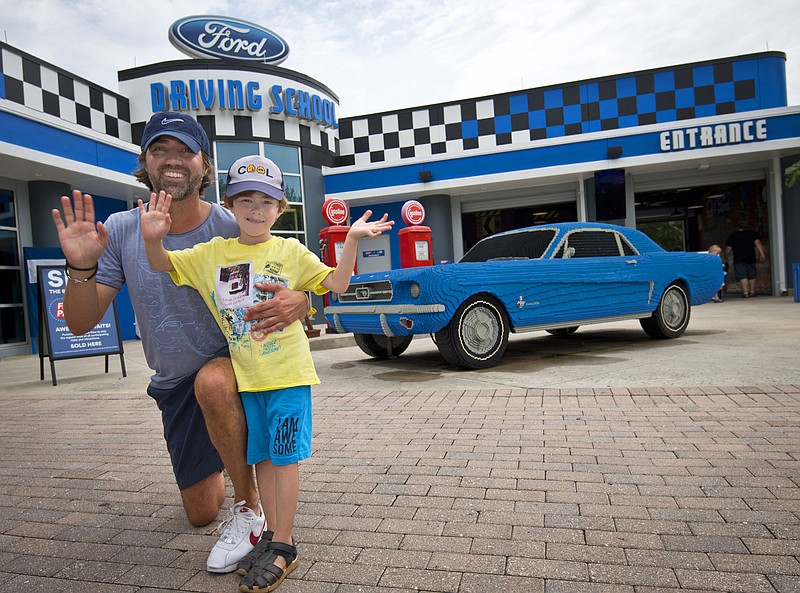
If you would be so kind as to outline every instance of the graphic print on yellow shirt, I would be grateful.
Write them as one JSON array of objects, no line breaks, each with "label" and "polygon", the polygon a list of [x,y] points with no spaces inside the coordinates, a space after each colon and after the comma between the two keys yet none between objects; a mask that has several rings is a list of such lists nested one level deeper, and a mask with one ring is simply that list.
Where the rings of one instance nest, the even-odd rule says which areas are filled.
[{"label": "graphic print on yellow shirt", "polygon": [[[288,279],[270,274],[257,274],[253,273],[254,262],[242,262],[233,265],[217,267],[216,284],[217,305],[220,313],[220,325],[224,334],[228,336],[230,348],[234,347],[241,342],[242,336],[249,334],[250,338],[256,342],[262,342],[267,338],[265,333],[251,329],[255,322],[244,320],[244,311],[252,305],[271,299],[274,293],[260,290],[256,284],[277,284],[288,287]],[[268,268],[273,269],[281,266],[267,262]],[[283,333],[280,329],[276,334]]]}]

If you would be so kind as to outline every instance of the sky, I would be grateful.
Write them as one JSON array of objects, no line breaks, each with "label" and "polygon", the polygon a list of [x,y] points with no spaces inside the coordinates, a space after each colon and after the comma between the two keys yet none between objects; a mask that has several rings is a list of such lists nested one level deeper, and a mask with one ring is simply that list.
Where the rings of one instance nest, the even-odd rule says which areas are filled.
[{"label": "sky", "polygon": [[189,59],[167,39],[170,24],[189,15],[219,15],[243,19],[265,27],[285,39],[291,51],[281,66],[304,74],[326,85],[340,99],[339,118],[483,96],[660,67],[766,51],[785,52],[789,105],[800,105],[800,21],[796,0],[407,0],[258,0],[254,2],[209,0],[0,0],[0,39],[17,48],[111,90],[118,91],[117,71],[169,60]]}]

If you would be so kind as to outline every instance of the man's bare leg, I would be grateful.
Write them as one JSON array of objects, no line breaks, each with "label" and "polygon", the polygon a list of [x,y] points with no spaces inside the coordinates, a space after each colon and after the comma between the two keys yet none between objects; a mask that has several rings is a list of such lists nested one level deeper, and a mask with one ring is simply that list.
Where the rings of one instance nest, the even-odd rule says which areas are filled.
[{"label": "man's bare leg", "polygon": [[211,360],[198,372],[195,382],[196,397],[204,415],[209,435],[221,458],[233,485],[235,503],[244,500],[247,507],[257,511],[259,499],[252,466],[246,464],[246,444],[247,434],[246,421],[230,359],[222,357]]},{"label": "man's bare leg", "polygon": [[225,498],[225,484],[222,472],[217,472],[185,489],[180,491],[185,511],[188,519],[192,525],[199,527],[207,525],[214,521]]}]

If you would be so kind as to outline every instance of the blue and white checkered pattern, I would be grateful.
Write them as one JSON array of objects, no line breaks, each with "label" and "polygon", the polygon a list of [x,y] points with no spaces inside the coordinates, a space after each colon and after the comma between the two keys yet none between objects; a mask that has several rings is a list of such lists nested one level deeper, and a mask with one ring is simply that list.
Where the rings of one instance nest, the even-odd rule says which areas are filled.
[{"label": "blue and white checkered pattern", "polygon": [[496,96],[410,109],[353,119],[345,118],[340,123],[340,165],[355,165],[400,162],[406,159],[425,158],[435,155],[459,155],[475,149],[490,149],[509,145],[528,146],[534,141],[731,113],[737,113],[786,105],[784,65],[785,56],[777,51],[620,75],[562,85],[501,94]]}]

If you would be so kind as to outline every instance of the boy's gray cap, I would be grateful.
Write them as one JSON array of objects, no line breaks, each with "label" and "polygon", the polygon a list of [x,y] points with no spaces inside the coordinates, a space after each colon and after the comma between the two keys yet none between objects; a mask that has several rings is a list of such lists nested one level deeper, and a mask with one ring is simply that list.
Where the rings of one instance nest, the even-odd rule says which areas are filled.
[{"label": "boy's gray cap", "polygon": [[265,157],[254,155],[240,158],[232,164],[229,170],[226,182],[225,197],[231,197],[246,191],[258,191],[280,201],[285,196],[285,185],[282,171],[273,161]]}]

